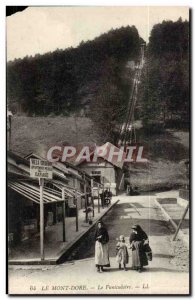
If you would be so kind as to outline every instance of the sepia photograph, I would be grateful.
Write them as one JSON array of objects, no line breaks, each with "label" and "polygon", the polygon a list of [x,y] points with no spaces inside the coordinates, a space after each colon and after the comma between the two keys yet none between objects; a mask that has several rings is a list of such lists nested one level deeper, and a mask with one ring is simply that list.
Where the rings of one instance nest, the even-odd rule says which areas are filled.
[{"label": "sepia photograph", "polygon": [[186,6],[49,6],[6,6],[6,164],[7,182],[6,186],[7,226],[7,294],[12,295],[162,295],[190,295],[191,255],[190,239],[191,235],[190,174],[191,167],[190,146],[191,111],[190,84],[191,10]]}]

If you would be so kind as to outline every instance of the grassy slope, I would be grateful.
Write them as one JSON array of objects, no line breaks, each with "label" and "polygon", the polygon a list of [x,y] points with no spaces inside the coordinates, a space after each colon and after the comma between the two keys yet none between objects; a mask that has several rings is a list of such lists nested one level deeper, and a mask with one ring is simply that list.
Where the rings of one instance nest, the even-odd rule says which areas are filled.
[{"label": "grassy slope", "polygon": [[[140,190],[151,190],[177,187],[186,183],[185,170],[184,159],[188,158],[189,154],[189,133],[180,131],[167,131],[165,134],[146,136],[140,128],[137,132],[138,141],[146,150],[146,156],[149,160],[149,163],[145,164],[131,164],[130,169],[130,181],[132,185],[138,186]],[[92,123],[89,118],[59,117],[18,117],[14,116],[12,126],[12,150],[22,155],[28,154],[31,152],[35,152],[43,155],[43,152],[47,150],[49,146],[59,144],[67,143],[71,144],[95,142],[100,145],[101,141],[94,129]]]},{"label": "grassy slope", "polygon": [[130,166],[131,173],[130,180],[131,184],[138,186],[140,190],[153,190],[175,188],[182,186],[187,183],[186,170],[184,160],[189,158],[189,132],[168,130],[163,134],[147,136],[140,130],[138,132],[138,137],[139,143],[143,145],[145,149],[146,155],[145,155],[150,161],[146,164],[134,164]]},{"label": "grassy slope", "polygon": [[23,156],[28,154],[31,152],[42,154],[51,146],[56,145],[70,144],[72,145],[80,143],[87,143],[94,142],[98,143],[99,139],[93,127],[92,123],[89,118],[73,117],[34,117],[14,116],[12,123],[12,150]]}]

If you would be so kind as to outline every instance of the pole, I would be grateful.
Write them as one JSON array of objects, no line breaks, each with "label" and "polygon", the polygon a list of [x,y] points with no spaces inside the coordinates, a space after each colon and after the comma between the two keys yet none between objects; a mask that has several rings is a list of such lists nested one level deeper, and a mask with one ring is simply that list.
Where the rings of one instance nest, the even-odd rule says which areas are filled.
[{"label": "pole", "polygon": [[182,217],[179,223],[174,236],[173,239],[174,242],[176,238],[182,223],[186,215],[189,208],[189,201],[185,209]]},{"label": "pole", "polygon": [[102,198],[102,208],[104,208],[105,197],[104,196],[104,176],[103,178],[103,185]]},{"label": "pole", "polygon": [[8,126],[9,126],[8,129],[8,150],[11,150],[11,116],[8,116],[8,123],[9,121]]},{"label": "pole", "polygon": [[98,185],[98,213],[100,213],[100,200],[99,187],[99,183]]},{"label": "pole", "polygon": [[44,260],[44,208],[43,197],[43,193],[44,179],[42,178],[39,179],[40,191],[40,250],[41,260]]},{"label": "pole", "polygon": [[78,206],[77,199],[78,201],[77,194],[75,200],[76,198],[76,232],[78,232]]},{"label": "pole", "polygon": [[91,179],[91,197],[93,209],[93,218],[94,216],[94,203],[93,190],[93,179]]},{"label": "pole", "polygon": [[124,179],[124,172],[121,177],[121,179],[119,185],[119,192],[121,189],[122,183]]},{"label": "pole", "polygon": [[64,189],[62,186],[62,201],[63,199],[62,206],[62,219],[63,233],[63,242],[67,241],[66,240],[65,225],[65,198],[64,193]]},{"label": "pole", "polygon": [[87,203],[87,194],[86,187],[86,183],[85,174],[84,176],[84,187],[85,201],[85,209],[86,213],[85,218],[85,222],[88,223],[88,218]]}]

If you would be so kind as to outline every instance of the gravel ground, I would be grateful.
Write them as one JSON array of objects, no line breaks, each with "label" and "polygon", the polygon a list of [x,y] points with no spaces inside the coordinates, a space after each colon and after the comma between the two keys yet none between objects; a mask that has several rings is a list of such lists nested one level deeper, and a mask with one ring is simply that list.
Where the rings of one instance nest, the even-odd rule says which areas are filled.
[{"label": "gravel ground", "polygon": [[171,265],[172,264],[178,268],[178,269],[182,271],[187,272],[189,271],[189,250],[184,244],[182,241],[183,240],[178,239],[177,241],[172,241],[172,253],[174,257],[171,261]]}]

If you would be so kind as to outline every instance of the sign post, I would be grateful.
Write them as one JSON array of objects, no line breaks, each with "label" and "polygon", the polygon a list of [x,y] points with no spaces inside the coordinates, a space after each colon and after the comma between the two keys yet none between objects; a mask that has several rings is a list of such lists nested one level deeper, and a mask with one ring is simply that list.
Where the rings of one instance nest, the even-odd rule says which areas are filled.
[{"label": "sign post", "polygon": [[43,194],[44,178],[40,178],[39,180],[40,190],[40,248],[41,260],[44,260],[44,211]]},{"label": "sign post", "polygon": [[39,179],[40,193],[40,252],[41,260],[44,260],[44,204],[43,195],[44,179],[52,179],[53,172],[52,168],[52,164],[46,161],[44,161],[37,159],[30,159],[30,177]]}]

